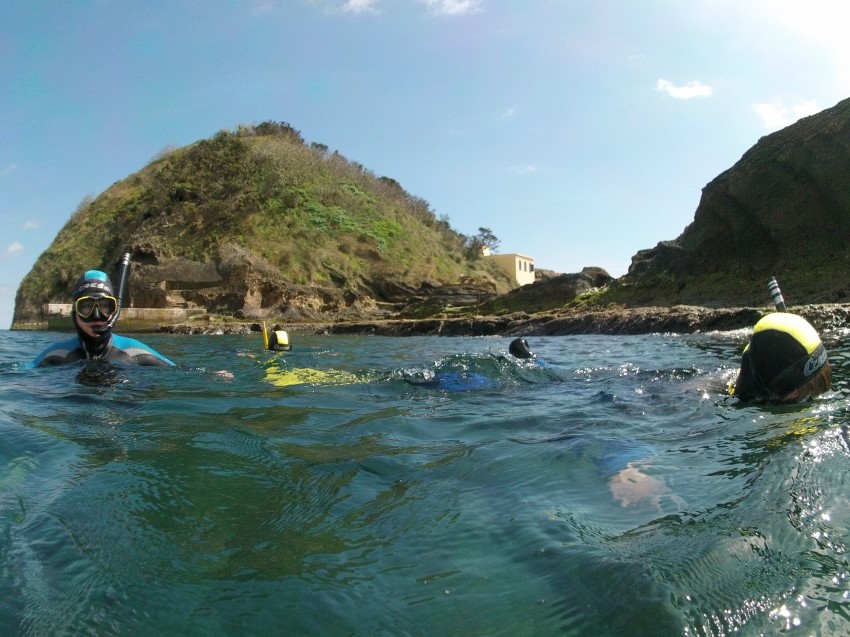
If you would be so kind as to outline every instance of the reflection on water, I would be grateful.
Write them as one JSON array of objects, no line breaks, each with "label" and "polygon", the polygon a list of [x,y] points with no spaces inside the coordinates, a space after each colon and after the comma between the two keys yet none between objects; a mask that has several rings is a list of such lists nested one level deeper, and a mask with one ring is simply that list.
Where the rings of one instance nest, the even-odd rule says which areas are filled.
[{"label": "reflection on water", "polygon": [[835,392],[808,404],[778,407],[741,406],[722,392],[735,370],[745,334],[619,337],[551,337],[529,339],[540,360],[522,362],[507,355],[508,339],[293,337],[293,352],[265,353],[257,337],[152,337],[145,340],[182,365],[177,369],[121,367],[25,370],[18,364],[42,349],[45,335],[0,332],[0,624],[4,634],[193,635],[671,635],[848,634],[848,467],[849,454],[844,334],[825,335],[835,370]]}]

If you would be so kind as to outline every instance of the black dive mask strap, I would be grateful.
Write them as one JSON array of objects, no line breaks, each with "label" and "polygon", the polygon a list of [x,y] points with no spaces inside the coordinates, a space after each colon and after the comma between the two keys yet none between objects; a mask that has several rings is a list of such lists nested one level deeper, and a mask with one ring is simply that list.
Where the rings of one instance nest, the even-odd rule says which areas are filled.
[{"label": "black dive mask strap", "polygon": [[[767,384],[758,372],[753,360],[751,351],[748,346],[742,355],[742,359],[746,359],[746,367],[751,379],[752,384],[750,395],[746,397],[749,400],[754,399],[759,399],[771,401],[779,401],[783,398],[772,389],[772,384]],[[786,369],[782,374],[795,367],[796,364]],[[742,360],[742,370],[745,364]]]},{"label": "black dive mask strap", "polygon": [[[824,367],[827,359],[823,344],[819,344],[818,346],[812,353],[800,358],[780,372],[766,388],[770,395],[780,401],[788,392],[780,396],[776,389],[781,386],[783,382],[795,376],[804,378],[803,382],[798,384],[795,389],[816,376],[819,371]],[[806,369],[811,365],[814,367],[810,370]]]}]

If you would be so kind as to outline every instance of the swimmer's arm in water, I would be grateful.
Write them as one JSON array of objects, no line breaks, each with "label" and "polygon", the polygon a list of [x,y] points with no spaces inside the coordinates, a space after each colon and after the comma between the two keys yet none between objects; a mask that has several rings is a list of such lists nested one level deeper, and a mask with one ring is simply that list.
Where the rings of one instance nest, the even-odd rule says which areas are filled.
[{"label": "swimmer's arm in water", "polygon": [[646,499],[657,502],[658,498],[669,491],[664,482],[641,471],[635,464],[630,462],[624,469],[616,473],[609,481],[609,490],[616,501],[623,507],[628,507]]}]

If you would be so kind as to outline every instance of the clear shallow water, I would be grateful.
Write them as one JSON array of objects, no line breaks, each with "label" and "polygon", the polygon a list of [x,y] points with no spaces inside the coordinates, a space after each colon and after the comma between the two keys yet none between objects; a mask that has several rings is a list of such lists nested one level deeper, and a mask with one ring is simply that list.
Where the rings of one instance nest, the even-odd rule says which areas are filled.
[{"label": "clear shallow water", "polygon": [[[834,368],[835,391],[826,398],[790,407],[741,406],[721,393],[736,366],[746,333],[681,336],[597,336],[528,338],[545,368],[505,359],[508,338],[409,338],[293,336],[294,352],[264,353],[259,336],[149,336],[142,339],[182,366],[178,369],[124,368],[107,384],[89,384],[76,367],[30,370],[19,367],[60,334],[0,332],[0,635],[670,635],[849,634],[850,630],[850,536],[847,359],[850,349],[845,334],[824,334]],[[470,392],[414,385],[440,374],[477,373],[491,382]],[[304,384],[286,384],[303,368],[335,373]]]}]

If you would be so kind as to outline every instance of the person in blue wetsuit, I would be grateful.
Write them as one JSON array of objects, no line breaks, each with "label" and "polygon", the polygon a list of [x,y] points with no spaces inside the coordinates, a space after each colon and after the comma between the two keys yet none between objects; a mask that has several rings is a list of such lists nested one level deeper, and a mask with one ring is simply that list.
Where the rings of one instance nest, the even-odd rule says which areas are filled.
[{"label": "person in blue wetsuit", "polygon": [[492,390],[501,388],[501,382],[497,379],[490,378],[484,374],[468,371],[453,371],[449,372],[436,372],[433,377],[423,380],[404,378],[406,383],[424,388],[458,392]]},{"label": "person in blue wetsuit", "polygon": [[111,281],[107,274],[98,270],[89,270],[83,274],[74,286],[71,319],[77,333],[75,337],[52,345],[47,348],[32,361],[31,367],[37,367],[66,364],[78,361],[93,360],[150,366],[175,366],[173,362],[138,340],[114,334],[112,330],[120,310],[119,300],[115,296]]}]

